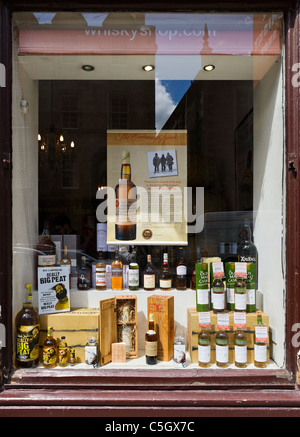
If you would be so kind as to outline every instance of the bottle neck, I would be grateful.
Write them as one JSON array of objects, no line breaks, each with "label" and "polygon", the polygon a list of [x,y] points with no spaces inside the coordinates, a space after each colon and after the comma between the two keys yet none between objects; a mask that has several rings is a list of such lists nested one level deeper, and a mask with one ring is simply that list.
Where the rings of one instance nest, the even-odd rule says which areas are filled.
[{"label": "bottle neck", "polygon": [[32,285],[30,284],[26,284],[25,287],[25,296],[23,306],[25,308],[31,308],[33,307],[32,298]]},{"label": "bottle neck", "polygon": [[154,330],[154,321],[149,321],[149,330]]},{"label": "bottle neck", "polygon": [[147,255],[147,263],[150,264],[151,264],[151,255]]},{"label": "bottle neck", "polygon": [[128,163],[124,163],[126,164],[122,164],[121,169],[121,179],[131,180],[131,165]]}]

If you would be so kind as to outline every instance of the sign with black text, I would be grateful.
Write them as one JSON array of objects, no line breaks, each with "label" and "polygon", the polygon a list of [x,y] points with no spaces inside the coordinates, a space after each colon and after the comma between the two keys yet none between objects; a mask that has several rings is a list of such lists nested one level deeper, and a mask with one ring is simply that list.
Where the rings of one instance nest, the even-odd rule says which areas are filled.
[{"label": "sign with black text", "polygon": [[38,304],[39,314],[45,314],[65,312],[70,311],[70,301],[69,278],[69,268],[64,266],[65,267],[42,267],[38,268]]}]

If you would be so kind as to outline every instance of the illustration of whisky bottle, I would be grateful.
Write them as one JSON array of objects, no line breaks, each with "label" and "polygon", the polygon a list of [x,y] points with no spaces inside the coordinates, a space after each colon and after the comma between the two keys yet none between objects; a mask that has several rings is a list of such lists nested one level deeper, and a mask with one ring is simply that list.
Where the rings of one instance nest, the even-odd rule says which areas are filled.
[{"label": "illustration of whisky bottle", "polygon": [[116,200],[116,213],[115,236],[116,240],[136,240],[136,210],[137,192],[135,184],[131,181],[131,175],[130,152],[124,151],[122,154],[121,177],[115,188]]}]

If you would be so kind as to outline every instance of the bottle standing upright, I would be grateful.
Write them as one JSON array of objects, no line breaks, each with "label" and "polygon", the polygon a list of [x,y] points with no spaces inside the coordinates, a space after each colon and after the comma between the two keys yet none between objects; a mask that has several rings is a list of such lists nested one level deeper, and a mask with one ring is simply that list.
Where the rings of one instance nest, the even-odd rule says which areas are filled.
[{"label": "bottle standing upright", "polygon": [[146,364],[153,365],[157,364],[157,334],[154,327],[154,318],[153,314],[149,314],[148,330],[146,331],[145,336],[145,348]]},{"label": "bottle standing upright", "polygon": [[151,291],[155,290],[155,274],[153,266],[151,260],[151,256],[149,253],[147,256],[147,263],[146,267],[144,271],[143,277],[144,285],[144,290]]},{"label": "bottle standing upright", "polygon": [[239,236],[242,241],[237,248],[238,262],[252,263],[256,263],[256,287],[257,289],[258,271],[258,252],[256,247],[252,240],[252,232],[249,220],[245,220],[243,230],[239,234]]}]

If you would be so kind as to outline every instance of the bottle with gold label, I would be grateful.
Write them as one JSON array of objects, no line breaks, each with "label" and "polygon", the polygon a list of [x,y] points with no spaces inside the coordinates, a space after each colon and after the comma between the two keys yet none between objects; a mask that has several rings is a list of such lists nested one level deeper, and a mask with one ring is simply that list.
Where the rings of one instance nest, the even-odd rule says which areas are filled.
[{"label": "bottle with gold label", "polygon": [[57,356],[58,352],[57,347],[57,343],[55,339],[54,339],[52,335],[53,329],[52,327],[48,327],[47,334],[47,336],[44,342],[43,347],[43,366],[46,368],[51,368],[56,367],[57,361]]},{"label": "bottle with gold label", "polygon": [[68,362],[68,348],[67,344],[65,340],[65,336],[62,336],[58,346],[58,365],[61,367],[66,367]]},{"label": "bottle with gold label", "polygon": [[145,348],[146,364],[153,365],[157,364],[157,334],[154,328],[154,318],[153,314],[149,314],[149,320],[148,329],[145,335]]},{"label": "bottle with gold label", "polygon": [[16,367],[29,368],[35,367],[38,365],[39,355],[39,340],[40,328],[38,316],[38,313],[34,310],[32,300],[32,284],[25,284],[25,298],[22,309],[19,312],[16,317]]}]

